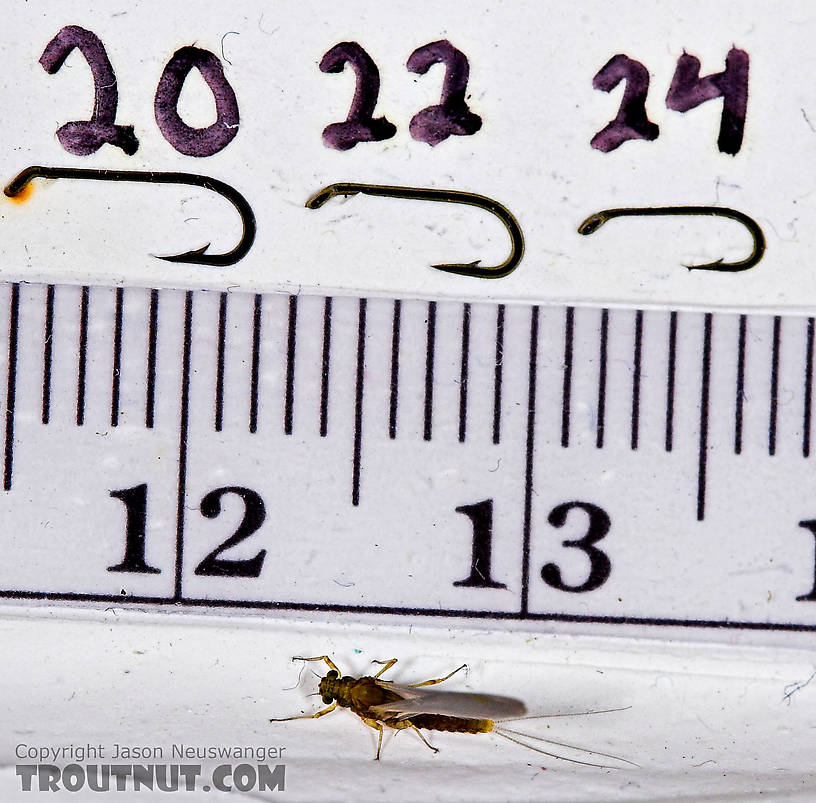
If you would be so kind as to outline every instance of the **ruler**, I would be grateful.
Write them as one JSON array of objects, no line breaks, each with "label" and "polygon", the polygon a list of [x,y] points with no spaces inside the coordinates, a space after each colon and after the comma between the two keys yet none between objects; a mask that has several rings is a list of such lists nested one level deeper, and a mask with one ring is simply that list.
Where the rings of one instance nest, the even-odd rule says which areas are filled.
[{"label": "ruler", "polygon": [[69,0],[47,16],[22,9],[9,19],[7,107],[15,109],[0,134],[5,192],[0,218],[7,354],[0,592],[8,600],[384,614],[579,626],[797,631],[816,627],[816,506],[810,487],[813,339],[811,276],[813,194],[805,165],[814,141],[809,87],[800,80],[815,24],[784,20],[757,1],[737,11],[695,2],[682,13],[663,1],[646,15],[597,0],[575,12],[544,15],[530,2],[509,10],[480,2],[465,16],[456,3],[396,4],[374,22],[365,1],[327,10],[319,27],[294,3],[282,3],[273,20],[253,1],[226,8],[207,2],[193,22],[183,10],[140,0],[125,13],[103,18]]},{"label": "ruler", "polygon": [[816,517],[811,462],[814,320],[807,317],[292,295],[24,284],[11,283],[1,288],[7,363],[2,507],[4,527],[0,588],[6,601],[34,600],[291,611],[351,612],[475,620],[518,620],[533,628],[554,621],[659,627],[815,630],[814,537]]}]

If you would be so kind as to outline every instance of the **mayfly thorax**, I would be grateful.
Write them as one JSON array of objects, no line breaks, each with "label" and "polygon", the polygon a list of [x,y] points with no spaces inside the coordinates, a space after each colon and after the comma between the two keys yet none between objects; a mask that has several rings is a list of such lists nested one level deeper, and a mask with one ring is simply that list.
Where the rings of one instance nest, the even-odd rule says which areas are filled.
[{"label": "mayfly thorax", "polygon": [[[543,717],[525,717],[526,707],[521,701],[514,698],[489,694],[437,691],[424,688],[442,683],[467,666],[463,665],[443,677],[405,685],[381,679],[382,675],[397,662],[396,658],[385,661],[372,661],[383,666],[375,675],[362,677],[344,676],[330,658],[326,655],[309,658],[296,657],[292,660],[324,661],[330,669],[320,680],[318,693],[327,707],[312,714],[269,719],[273,722],[319,718],[332,712],[338,707],[351,709],[366,725],[379,732],[375,761],[380,758],[384,728],[414,731],[430,750],[438,752],[424,737],[421,730],[470,734],[491,733],[549,757],[573,763],[609,769],[621,768],[617,766],[583,761],[543,750],[525,741],[532,740],[602,757],[633,766],[637,765],[620,757],[509,729],[502,723],[525,719],[538,719]],[[606,713],[610,711],[588,711],[581,714]]]}]

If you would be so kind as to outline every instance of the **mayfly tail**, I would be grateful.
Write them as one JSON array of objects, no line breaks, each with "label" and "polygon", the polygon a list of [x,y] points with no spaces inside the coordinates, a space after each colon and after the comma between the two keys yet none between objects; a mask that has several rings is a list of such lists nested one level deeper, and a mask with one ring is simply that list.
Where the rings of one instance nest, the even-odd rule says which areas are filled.
[{"label": "mayfly tail", "polygon": [[615,755],[589,749],[571,744],[553,740],[531,734],[520,732],[514,730],[503,728],[498,729],[494,728],[492,732],[499,732],[503,734],[511,734],[515,736],[542,742],[582,752],[593,755],[609,758],[636,767],[640,767],[636,763]]},{"label": "mayfly tail", "polygon": [[579,760],[570,758],[546,751],[513,737],[502,731],[494,729],[492,732],[514,743],[539,753],[555,759],[586,766],[607,769],[621,769],[617,767]]},{"label": "mayfly tail", "polygon": [[610,713],[623,711],[631,709],[632,706],[601,710],[595,710],[537,715],[511,718],[503,718],[497,721],[501,723],[550,718],[567,717]]}]

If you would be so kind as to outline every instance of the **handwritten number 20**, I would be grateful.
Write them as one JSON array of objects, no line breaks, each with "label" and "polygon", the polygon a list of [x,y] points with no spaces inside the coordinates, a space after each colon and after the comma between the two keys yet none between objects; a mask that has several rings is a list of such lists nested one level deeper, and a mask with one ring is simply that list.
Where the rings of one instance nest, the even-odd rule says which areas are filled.
[{"label": "handwritten number 20", "polygon": [[[221,63],[211,51],[190,47],[184,47],[176,51],[163,70],[155,97],[155,115],[157,124],[166,140],[181,154],[199,157],[211,156],[226,147],[237,134],[239,118],[236,95],[224,74]],[[104,46],[95,33],[77,26],[66,26],[49,42],[40,58],[40,63],[49,74],[57,73],[75,47],[82,53],[90,68],[94,84],[94,105],[90,120],[68,122],[57,130],[57,137],[65,150],[76,155],[88,155],[96,152],[104,144],[115,145],[131,156],[140,146],[132,125],[124,126],[115,124],[118,102],[117,80]],[[197,68],[212,92],[215,102],[217,119],[211,126],[194,128],[185,124],[178,113],[178,103],[185,79],[193,68]]]}]

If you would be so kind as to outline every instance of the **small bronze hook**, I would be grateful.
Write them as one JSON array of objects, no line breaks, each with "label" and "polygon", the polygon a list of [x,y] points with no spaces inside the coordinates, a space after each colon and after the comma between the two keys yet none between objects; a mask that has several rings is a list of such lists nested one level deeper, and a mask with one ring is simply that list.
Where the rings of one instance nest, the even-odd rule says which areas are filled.
[{"label": "small bronze hook", "polygon": [[718,216],[736,220],[748,229],[753,239],[753,250],[747,258],[740,261],[727,263],[720,259],[710,263],[685,266],[690,270],[707,270],[729,272],[737,272],[750,269],[760,261],[765,251],[766,243],[762,229],[751,217],[735,209],[713,206],[671,206],[667,207],[637,207],[609,209],[598,212],[585,219],[578,228],[578,232],[583,235],[589,235],[596,231],[607,221],[617,217],[630,216],[661,216],[704,215]]},{"label": "small bronze hook", "polygon": [[177,184],[198,186],[214,192],[229,200],[239,213],[244,228],[238,244],[228,252],[220,254],[206,254],[210,244],[180,254],[156,257],[167,261],[221,267],[232,265],[245,256],[253,244],[256,232],[256,221],[251,207],[243,195],[226,183],[210,177],[192,173],[69,168],[59,167],[29,166],[22,171],[4,188],[4,195],[12,198],[20,194],[34,178],[56,179],[61,178],[106,181],[121,181],[162,184]]},{"label": "small bronze hook", "polygon": [[470,263],[436,264],[431,267],[451,273],[482,278],[500,278],[508,275],[517,267],[524,253],[524,240],[520,226],[510,211],[500,203],[486,196],[461,191],[355,183],[334,183],[325,187],[313,195],[306,203],[306,207],[310,209],[320,208],[330,199],[339,195],[347,196],[361,194],[376,196],[463,204],[477,207],[485,210],[496,216],[505,226],[510,236],[511,248],[508,258],[498,266],[479,266],[480,259]]}]

